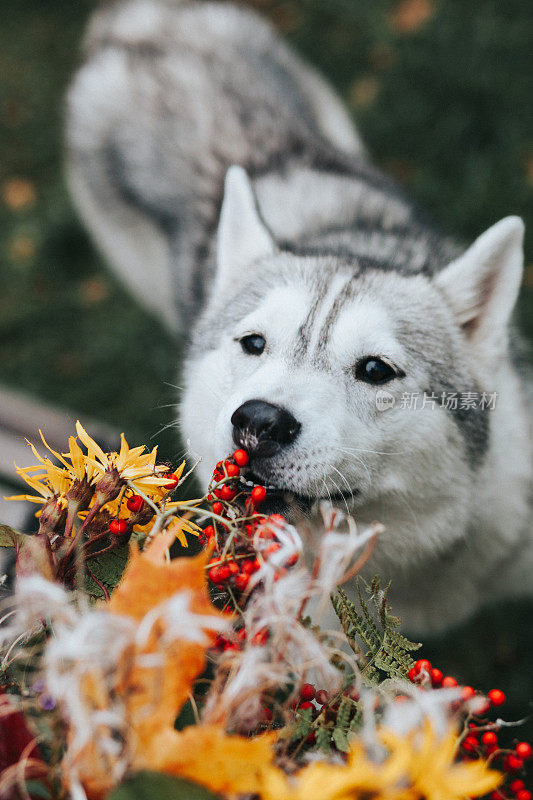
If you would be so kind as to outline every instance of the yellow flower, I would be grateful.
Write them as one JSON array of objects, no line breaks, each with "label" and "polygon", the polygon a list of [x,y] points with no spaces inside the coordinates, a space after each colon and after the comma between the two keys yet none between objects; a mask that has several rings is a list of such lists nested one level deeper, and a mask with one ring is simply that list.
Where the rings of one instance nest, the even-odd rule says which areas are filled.
[{"label": "yellow flower", "polygon": [[457,737],[453,731],[443,738],[437,738],[428,724],[423,732],[416,732],[423,737],[421,746],[414,745],[417,736],[400,737],[384,729],[378,730],[378,738],[388,753],[382,761],[371,760],[360,740],[352,742],[346,764],[315,762],[290,777],[274,764],[273,733],[249,738],[227,735],[221,727],[197,725],[179,733],[170,729],[154,731],[149,754],[151,768],[188,779],[205,786],[215,792],[232,795],[253,794],[264,800],[363,800],[370,797],[379,800],[462,800],[466,797],[480,797],[496,788],[501,781],[501,775],[489,769],[484,761],[460,765],[454,763]]},{"label": "yellow flower", "polygon": [[291,778],[285,787],[275,772],[270,773],[268,785],[261,794],[262,800],[355,800],[371,796],[385,800],[462,800],[466,797],[480,797],[495,789],[500,784],[502,776],[488,768],[486,762],[482,760],[465,764],[455,764],[458,739],[456,733],[451,729],[446,736],[438,737],[427,721],[424,728],[404,738],[386,729],[378,730],[378,737],[388,754],[379,764],[369,759],[361,742],[357,740],[352,743],[346,765],[334,765],[322,762],[318,762],[304,768]]},{"label": "yellow flower", "polygon": [[[85,480],[91,483],[95,474],[94,468],[90,462],[88,462],[86,457],[74,436],[69,436],[69,452],[61,454],[50,447],[46,441],[41,430],[39,431],[42,441],[47,448],[64,466],[71,475],[76,479],[80,481]],[[89,447],[87,457],[94,460],[94,453]]]},{"label": "yellow flower", "polygon": [[478,797],[493,791],[501,782],[501,774],[489,769],[484,759],[460,764],[454,763],[458,745],[458,737],[452,729],[445,737],[438,738],[427,721],[422,737],[420,746],[413,750],[409,771],[411,783],[418,796],[431,800],[454,800],[466,797]]},{"label": "yellow flower", "polygon": [[76,426],[78,437],[87,448],[88,452],[84,459],[86,464],[91,466],[94,471],[92,482],[96,483],[108,472],[116,471],[123,482],[129,481],[137,490],[145,493],[153,499],[160,499],[166,493],[164,488],[169,479],[162,476],[169,471],[166,465],[156,465],[157,445],[152,451],[145,453],[145,446],[130,448],[122,432],[121,437],[121,446],[119,452],[105,453],[102,449],[87,433],[78,419]]},{"label": "yellow flower", "polygon": [[[63,466],[57,466],[47,457],[42,457],[33,444],[26,439],[27,443],[40,465],[24,468],[20,468],[15,465],[16,471],[31,488],[38,492],[38,495],[25,495],[11,496],[8,500],[26,500],[31,502],[44,504],[50,497],[57,496],[64,499],[74,483],[84,481],[88,483],[93,479],[94,471],[91,465],[87,466],[85,462],[85,457],[74,436],[69,438],[69,453],[60,454],[48,445],[41,430],[38,430],[43,443],[48,450]],[[41,470],[45,470],[38,475],[32,474]]]},{"label": "yellow flower", "polygon": [[170,523],[167,527],[166,531],[171,531],[183,547],[188,547],[188,541],[185,534],[189,533],[197,536],[201,530],[195,523],[177,518],[172,518]]},{"label": "yellow flower", "polygon": [[[111,518],[119,518],[128,521],[134,513],[128,507],[128,500],[133,494],[133,490],[129,490],[103,506],[101,509],[107,511]],[[184,547],[188,547],[188,541],[185,534],[188,533],[198,536],[201,530],[194,522],[180,518],[172,517],[166,527],[166,530],[172,530],[175,536]],[[133,531],[137,533],[143,533],[149,535],[154,527],[155,519],[155,513],[150,520],[144,524],[134,524]],[[161,511],[167,511],[172,508],[180,509],[180,502],[164,504],[156,500],[155,504],[159,507]],[[79,514],[80,519],[84,519],[87,512],[83,512]],[[181,466],[176,472],[181,471]],[[183,510],[186,512],[186,506]]]},{"label": "yellow flower", "polygon": [[51,498],[58,497],[62,501],[72,485],[73,477],[69,471],[53,464],[51,460],[40,455],[32,443],[27,440],[26,441],[40,464],[20,469],[15,463],[16,473],[38,494],[34,495],[27,494],[12,496],[5,499],[12,500],[24,500],[35,503],[44,504]]}]

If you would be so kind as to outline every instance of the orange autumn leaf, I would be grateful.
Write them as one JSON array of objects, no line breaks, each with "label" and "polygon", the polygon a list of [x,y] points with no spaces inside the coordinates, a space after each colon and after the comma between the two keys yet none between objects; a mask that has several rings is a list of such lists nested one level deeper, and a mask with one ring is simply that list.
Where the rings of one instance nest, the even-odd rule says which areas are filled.
[{"label": "orange autumn leaf", "polygon": [[[137,741],[136,765],[150,765],[154,739],[157,733],[166,728],[172,728],[179,711],[189,696],[194,681],[205,667],[205,646],[195,642],[178,640],[161,646],[161,640],[165,633],[163,624],[159,620],[151,629],[145,645],[136,655],[162,653],[162,664],[154,666],[134,666],[128,678],[128,713]],[[108,611],[132,617],[140,623],[150,611],[179,592],[190,592],[190,610],[198,615],[224,618],[211,603],[206,584],[205,567],[207,559],[205,552],[193,558],[182,558],[166,561],[167,550],[174,539],[176,533],[170,532],[161,535],[141,554],[134,545],[122,580],[113,593],[108,605]]]},{"label": "orange autumn leaf", "polygon": [[[159,535],[142,554],[134,544],[122,579],[105,608],[106,612],[133,619],[138,626],[136,644],[124,653],[116,669],[116,690],[123,699],[125,719],[128,727],[128,760],[131,769],[154,768],[160,740],[173,733],[174,722],[181,708],[190,695],[193,683],[205,667],[206,643],[175,637],[166,637],[166,623],[157,608],[178,594],[187,595],[189,612],[202,617],[208,624],[213,618],[213,628],[221,620],[227,621],[227,616],[220,613],[211,603],[207,588],[205,567],[208,556],[204,553],[192,558],[167,559],[167,551],[175,536],[175,531]],[[73,759],[74,770],[91,799],[101,798],[114,785],[112,761],[91,744],[83,748]],[[80,688],[86,705],[104,712],[111,701],[99,675],[87,677]]]},{"label": "orange autumn leaf", "polygon": [[273,780],[280,781],[286,789],[286,777],[281,770],[273,765],[275,734],[269,733],[258,735],[253,738],[226,734],[222,727],[210,725],[198,725],[187,728],[181,732],[167,730],[158,737],[153,748],[151,769],[188,779],[205,786],[215,792],[225,794],[261,794]]}]

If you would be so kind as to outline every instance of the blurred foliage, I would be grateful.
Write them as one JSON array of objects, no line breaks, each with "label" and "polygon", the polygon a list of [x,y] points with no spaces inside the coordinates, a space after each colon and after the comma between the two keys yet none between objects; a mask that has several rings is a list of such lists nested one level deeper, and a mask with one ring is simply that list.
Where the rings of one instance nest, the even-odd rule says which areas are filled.
[{"label": "blurred foliage", "polygon": [[[66,85],[79,57],[79,45],[86,19],[95,4],[87,0],[4,0],[0,38],[0,272],[3,287],[0,296],[0,381],[122,427],[134,440],[159,443],[164,457],[175,457],[180,449],[174,429],[158,436],[158,429],[173,422],[173,404],[181,346],[139,309],[104,268],[70,206],[61,173],[62,103]],[[531,146],[533,82],[530,37],[533,26],[533,6],[529,0],[368,0],[257,0],[252,4],[271,17],[286,36],[333,81],[351,108],[371,154],[384,169],[393,174],[444,229],[468,241],[501,217],[515,212],[528,222],[527,263],[531,265],[533,250],[533,151]],[[486,612],[458,634],[426,646],[424,652],[444,669],[486,690],[497,684],[511,695],[508,716],[521,716],[533,695],[531,605],[517,603]],[[519,312],[524,329],[533,339],[533,268],[528,268]]]}]

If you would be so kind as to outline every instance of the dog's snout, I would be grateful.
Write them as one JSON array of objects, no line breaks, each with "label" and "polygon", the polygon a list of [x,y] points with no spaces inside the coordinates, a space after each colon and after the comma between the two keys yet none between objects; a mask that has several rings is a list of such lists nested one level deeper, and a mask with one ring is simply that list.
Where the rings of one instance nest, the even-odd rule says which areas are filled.
[{"label": "dog's snout", "polygon": [[258,448],[264,450],[266,445],[288,445],[294,442],[300,431],[301,425],[291,413],[285,409],[261,400],[254,399],[245,402],[232,414],[231,421],[233,428],[233,436],[235,443],[252,451]]}]

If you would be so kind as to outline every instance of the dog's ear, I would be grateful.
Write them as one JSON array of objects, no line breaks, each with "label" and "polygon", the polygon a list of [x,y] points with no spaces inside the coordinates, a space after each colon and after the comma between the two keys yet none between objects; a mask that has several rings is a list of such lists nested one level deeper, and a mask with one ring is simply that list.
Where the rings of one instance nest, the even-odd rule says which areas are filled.
[{"label": "dog's ear", "polygon": [[506,328],[517,298],[521,282],[523,269],[523,246],[524,224],[519,217],[509,216],[494,225],[481,235],[466,252],[437,275],[436,282],[449,302],[458,324],[473,342],[497,348],[505,341]]},{"label": "dog's ear", "polygon": [[239,166],[232,166],[227,172],[217,240],[217,270],[215,290],[224,291],[235,286],[248,266],[276,252],[276,245],[261,219],[257,207],[251,184],[245,170]]}]

